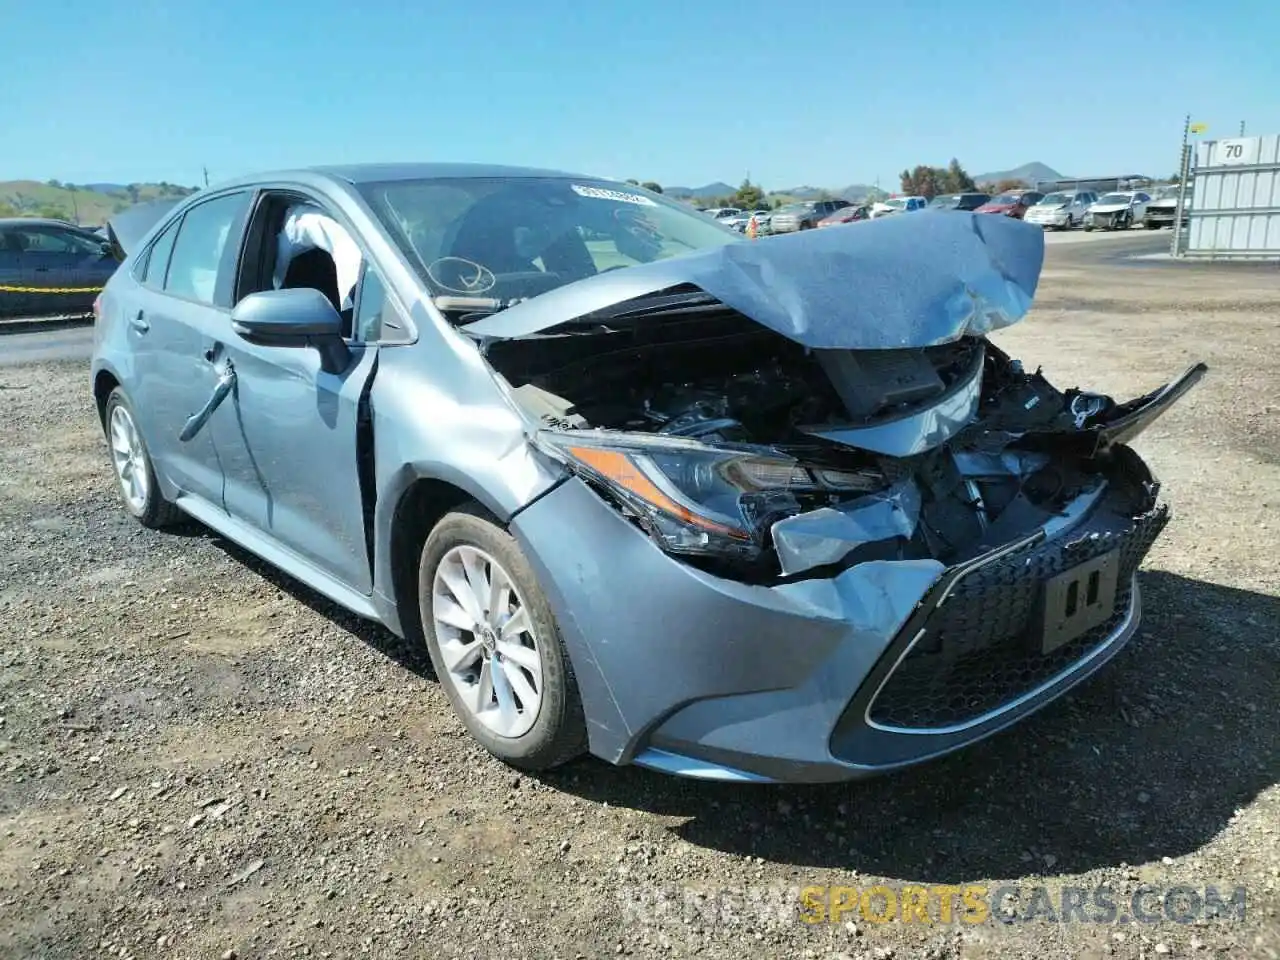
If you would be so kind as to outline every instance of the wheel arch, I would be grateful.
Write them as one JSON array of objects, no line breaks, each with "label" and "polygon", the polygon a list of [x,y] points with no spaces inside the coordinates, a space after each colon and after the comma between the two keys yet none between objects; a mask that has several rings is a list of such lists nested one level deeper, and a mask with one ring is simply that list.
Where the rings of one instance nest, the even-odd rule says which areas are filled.
[{"label": "wheel arch", "polygon": [[110,368],[103,367],[97,370],[93,378],[93,394],[100,424],[105,430],[105,423],[106,405],[112,391],[121,385],[121,381]]},{"label": "wheel arch", "polygon": [[509,517],[494,504],[467,487],[439,476],[421,474],[411,479],[397,497],[388,517],[388,553],[391,597],[399,623],[401,636],[416,642],[423,640],[418,595],[418,564],[422,548],[431,531],[445,515],[463,505],[480,506],[499,525],[505,528]]}]

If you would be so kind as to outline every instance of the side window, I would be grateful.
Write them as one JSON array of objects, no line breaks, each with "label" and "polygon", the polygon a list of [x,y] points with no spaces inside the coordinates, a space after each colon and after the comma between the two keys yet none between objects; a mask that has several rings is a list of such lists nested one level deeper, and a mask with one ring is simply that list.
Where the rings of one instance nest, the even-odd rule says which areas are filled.
[{"label": "side window", "polygon": [[181,217],[166,228],[153,244],[138,279],[148,286],[158,289],[163,289],[170,258],[181,221]]},{"label": "side window", "polygon": [[99,252],[101,246],[94,244],[86,238],[71,232],[50,228],[43,228],[26,231],[26,250],[30,252],[87,255]]},{"label": "side window", "polygon": [[376,342],[385,335],[384,331],[404,329],[398,318],[398,311],[393,302],[388,296],[385,284],[376,270],[366,266],[361,279],[359,298],[354,317],[354,337],[359,342]]},{"label": "side window", "polygon": [[239,236],[231,237],[232,227],[240,223],[247,210],[250,193],[236,193],[206,201],[188,210],[183,218],[171,256],[165,288],[168,293],[210,305],[214,304],[219,275],[229,243],[238,243]]}]

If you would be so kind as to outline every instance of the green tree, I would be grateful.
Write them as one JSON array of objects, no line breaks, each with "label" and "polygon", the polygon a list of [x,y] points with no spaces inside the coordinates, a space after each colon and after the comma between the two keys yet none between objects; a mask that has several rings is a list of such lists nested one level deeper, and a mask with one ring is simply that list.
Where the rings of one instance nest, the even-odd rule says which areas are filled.
[{"label": "green tree", "polygon": [[956,158],[952,158],[942,179],[944,188],[947,193],[954,193],[971,192],[975,190],[976,186],[972,178],[962,166]]},{"label": "green tree", "polygon": [[50,187],[57,188],[61,188],[62,186],[61,182],[56,179],[50,179],[46,181],[46,185]]},{"label": "green tree", "polygon": [[52,219],[65,220],[70,219],[69,214],[66,208],[59,204],[52,203],[48,203],[39,207],[35,212],[37,217]]},{"label": "green tree", "polygon": [[631,185],[639,186],[640,184],[638,180],[630,178],[628,178],[625,182]]},{"label": "green tree", "polygon": [[943,183],[946,171],[942,169],[925,165],[917,165],[914,169],[902,171],[900,175],[901,188],[904,193],[913,196],[921,196],[930,199],[944,192]]},{"label": "green tree", "polygon": [[745,210],[753,210],[762,206],[765,199],[765,191],[758,185],[751,183],[749,179],[745,179],[734,194],[728,198],[728,205]]},{"label": "green tree", "polygon": [[946,168],[924,165],[918,165],[912,169],[902,171],[900,178],[903,192],[912,195],[923,196],[930,199],[941,194],[968,192],[976,189],[973,179],[954,157]]},{"label": "green tree", "polygon": [[11,217],[18,216],[20,212],[18,208],[12,204],[6,201],[0,201],[0,217]]},{"label": "green tree", "polygon": [[664,189],[656,182],[652,181],[646,181],[639,185],[645,189],[655,193],[662,194]]}]

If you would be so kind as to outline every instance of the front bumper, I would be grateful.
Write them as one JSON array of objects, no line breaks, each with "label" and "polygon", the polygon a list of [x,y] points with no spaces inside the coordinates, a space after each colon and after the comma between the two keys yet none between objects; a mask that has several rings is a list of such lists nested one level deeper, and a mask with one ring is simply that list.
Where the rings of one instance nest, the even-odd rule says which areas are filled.
[{"label": "front bumper", "polygon": [[1024,220],[1028,223],[1044,226],[1065,226],[1069,220],[1069,212],[1064,209],[1047,212],[1027,213]]},{"label": "front bumper", "polygon": [[[1168,516],[1161,506],[1135,519],[1106,494],[1084,506],[1079,517],[949,569],[933,560],[866,562],[832,576],[765,588],[717,578],[672,559],[581,482],[572,478],[518,514],[511,525],[550,599],[574,667],[585,710],[592,753],[614,764],[633,763],[695,778],[826,783],[872,776],[938,757],[990,735],[1050,702],[1105,664],[1135,632],[1140,614],[1135,572]],[[1106,554],[1114,566],[1115,600],[1105,619],[1045,655],[1032,646],[1044,584],[1051,578]]]},{"label": "front bumper", "polygon": [[1090,213],[1086,215],[1086,225],[1100,229],[1109,229],[1115,227],[1130,216],[1129,211],[1121,210],[1108,212]]}]

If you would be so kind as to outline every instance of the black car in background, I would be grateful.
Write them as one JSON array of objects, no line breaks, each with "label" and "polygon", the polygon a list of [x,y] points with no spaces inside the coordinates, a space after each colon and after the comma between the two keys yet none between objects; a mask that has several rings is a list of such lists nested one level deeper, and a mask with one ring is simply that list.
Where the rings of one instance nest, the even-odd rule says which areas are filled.
[{"label": "black car in background", "polygon": [[118,254],[107,239],[87,229],[56,220],[29,218],[0,218],[0,318],[88,314],[98,293],[115,271],[120,261]]}]

